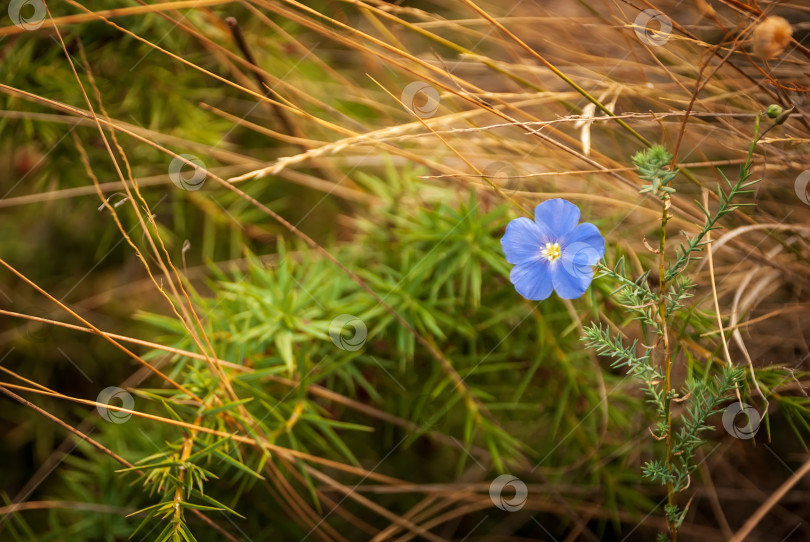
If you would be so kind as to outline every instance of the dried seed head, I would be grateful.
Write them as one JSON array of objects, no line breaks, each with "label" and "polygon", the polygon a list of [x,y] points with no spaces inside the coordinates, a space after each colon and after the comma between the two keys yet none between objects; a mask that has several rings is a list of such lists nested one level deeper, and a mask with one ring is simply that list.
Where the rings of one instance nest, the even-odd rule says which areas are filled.
[{"label": "dried seed head", "polygon": [[768,17],[754,29],[752,38],[753,42],[753,52],[762,58],[767,59],[774,58],[782,54],[789,43],[792,36],[792,29],[790,23],[782,17],[776,16]]}]

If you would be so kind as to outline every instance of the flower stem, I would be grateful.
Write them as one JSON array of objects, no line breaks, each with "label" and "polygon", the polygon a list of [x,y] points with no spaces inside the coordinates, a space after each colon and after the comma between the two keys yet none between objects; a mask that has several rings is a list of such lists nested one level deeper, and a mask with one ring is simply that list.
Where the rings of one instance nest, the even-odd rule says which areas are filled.
[{"label": "flower stem", "polygon": [[[665,295],[667,282],[665,278],[666,264],[665,252],[666,240],[666,225],[669,218],[668,210],[670,206],[670,200],[668,196],[663,202],[663,208],[661,222],[661,234],[659,248],[659,314],[665,354],[664,365],[665,384],[664,406],[666,429],[666,470],[669,476],[666,485],[669,510],[674,510],[675,500],[674,482],[672,478],[673,466],[672,418],[671,405],[672,400],[671,387],[671,352],[669,343]],[[667,513],[667,522],[672,542],[677,542],[677,524]]]}]

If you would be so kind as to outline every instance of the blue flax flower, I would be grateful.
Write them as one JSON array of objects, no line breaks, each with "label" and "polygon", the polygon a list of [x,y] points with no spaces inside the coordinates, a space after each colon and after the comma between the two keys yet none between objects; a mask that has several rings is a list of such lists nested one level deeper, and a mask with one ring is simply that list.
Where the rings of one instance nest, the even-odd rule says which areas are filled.
[{"label": "blue flax flower", "polygon": [[573,299],[581,296],[593,280],[593,266],[604,256],[605,242],[597,227],[590,223],[578,224],[581,212],[577,206],[563,199],[551,199],[536,206],[534,221],[524,217],[513,220],[509,223],[501,242],[507,261],[516,266],[511,270],[510,279],[519,294],[530,300],[542,300],[548,298],[553,290],[563,299]]}]

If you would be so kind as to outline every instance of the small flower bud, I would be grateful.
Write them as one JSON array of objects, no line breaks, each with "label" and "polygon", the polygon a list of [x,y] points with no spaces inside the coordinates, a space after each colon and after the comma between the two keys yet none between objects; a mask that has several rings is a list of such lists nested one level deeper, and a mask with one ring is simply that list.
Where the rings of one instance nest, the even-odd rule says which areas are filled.
[{"label": "small flower bud", "polygon": [[775,125],[780,125],[784,123],[788,118],[793,111],[795,107],[790,107],[790,108],[786,110],[781,112],[776,118],[774,122]]},{"label": "small flower bud", "polygon": [[773,104],[767,108],[766,112],[768,117],[772,119],[774,119],[778,117],[782,112],[782,108],[779,105]]}]

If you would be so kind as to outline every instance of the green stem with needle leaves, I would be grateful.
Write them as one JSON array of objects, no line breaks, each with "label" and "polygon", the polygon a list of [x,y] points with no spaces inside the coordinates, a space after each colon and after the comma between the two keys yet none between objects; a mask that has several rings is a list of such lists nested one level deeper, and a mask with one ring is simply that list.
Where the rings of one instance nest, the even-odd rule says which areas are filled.
[{"label": "green stem with needle leaves", "polygon": [[[665,192],[661,221],[661,233],[659,247],[659,275],[660,279],[659,298],[659,307],[658,311],[664,348],[664,379],[665,401],[666,447],[666,468],[669,473],[673,470],[672,459],[673,452],[672,429],[672,410],[671,405],[673,397],[671,382],[671,354],[668,329],[667,316],[665,268],[666,262],[665,256],[666,240],[666,225],[670,216],[668,212],[670,204],[669,194]],[[675,493],[674,480],[670,476],[666,483],[668,507],[670,511],[675,509]],[[676,521],[667,513],[667,521],[670,535],[673,542],[677,541],[677,528]]]},{"label": "green stem with needle leaves", "polygon": [[[697,467],[694,454],[703,443],[703,433],[714,428],[707,423],[711,417],[720,413],[724,402],[738,387],[744,376],[744,369],[725,365],[719,369],[708,366],[697,371],[677,391],[673,388],[672,368],[677,339],[670,335],[671,323],[685,306],[695,284],[686,273],[690,262],[700,258],[699,254],[707,245],[706,237],[711,230],[718,229],[720,219],[751,203],[740,203],[736,200],[753,192],[751,188],[759,180],[752,180],[753,154],[757,144],[768,131],[785,121],[790,113],[769,108],[767,115],[774,123],[760,134],[758,117],[755,125],[754,136],[736,182],[730,181],[723,172],[719,172],[724,183],[717,190],[718,208],[713,212],[698,203],[704,215],[704,225],[676,249],[671,263],[666,258],[667,224],[670,219],[671,194],[676,191],[670,184],[678,174],[671,166],[673,156],[660,145],[645,149],[632,157],[640,178],[648,182],[639,191],[658,197],[662,206],[659,249],[648,248],[658,254],[659,287],[653,288],[649,284],[650,270],[635,279],[628,278],[623,257],[611,268],[602,263],[598,265],[599,277],[606,277],[618,284],[612,295],[642,326],[644,331],[658,337],[652,345],[640,345],[638,340],[626,347],[623,333],[616,334],[596,323],[586,327],[583,340],[600,355],[614,358],[613,368],[628,368],[628,374],[640,381],[649,403],[654,407],[657,421],[651,430],[654,438],[665,443],[664,458],[648,460],[642,467],[644,477],[666,487],[667,497],[665,512],[668,532],[659,534],[659,541],[677,541],[678,533],[690,506],[680,508],[676,503],[678,495],[689,487],[691,475]],[[663,345],[663,364],[656,363],[652,355],[655,345]],[[682,407],[677,417],[673,416],[673,404],[677,401]]]}]

